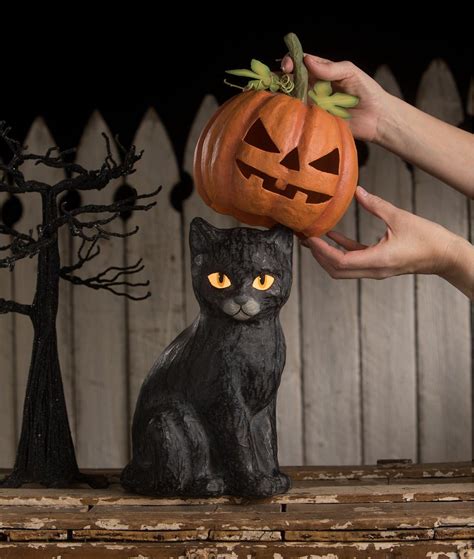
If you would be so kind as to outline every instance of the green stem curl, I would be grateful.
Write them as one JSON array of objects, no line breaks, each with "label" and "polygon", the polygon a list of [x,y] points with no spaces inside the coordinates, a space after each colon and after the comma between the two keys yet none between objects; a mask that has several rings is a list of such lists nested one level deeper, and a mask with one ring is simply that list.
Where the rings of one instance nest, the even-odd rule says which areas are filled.
[{"label": "green stem curl", "polygon": [[307,102],[308,82],[308,72],[303,60],[304,59],[304,55],[301,43],[295,33],[288,33],[284,38],[285,43],[289,51],[289,53],[293,61],[294,69],[294,82],[295,86],[291,94],[293,96],[299,99],[305,103]]}]

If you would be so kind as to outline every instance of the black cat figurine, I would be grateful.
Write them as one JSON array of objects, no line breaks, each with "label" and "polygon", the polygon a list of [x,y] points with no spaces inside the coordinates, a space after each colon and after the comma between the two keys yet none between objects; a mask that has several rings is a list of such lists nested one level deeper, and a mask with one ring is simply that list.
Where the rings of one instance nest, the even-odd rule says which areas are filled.
[{"label": "black cat figurine", "polygon": [[244,496],[267,496],[286,492],[290,487],[290,479],[280,471],[277,457],[276,396],[285,362],[285,342],[279,319],[280,310],[289,297],[292,279],[292,231],[281,226],[265,231],[249,228],[217,229],[198,217],[191,222],[190,237],[193,288],[200,306],[200,313],[192,325],[187,328],[166,348],[152,368],[141,389],[133,421],[133,458],[123,471],[121,481],[125,488],[139,493],[160,496],[214,496],[224,494]]}]

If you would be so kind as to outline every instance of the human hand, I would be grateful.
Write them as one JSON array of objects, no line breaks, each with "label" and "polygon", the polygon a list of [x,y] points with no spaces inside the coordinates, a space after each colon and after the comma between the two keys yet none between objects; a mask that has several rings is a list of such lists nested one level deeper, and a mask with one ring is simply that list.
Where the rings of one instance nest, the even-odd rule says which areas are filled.
[{"label": "human hand", "polygon": [[387,230],[383,238],[372,246],[367,246],[332,230],[326,235],[341,246],[344,250],[333,247],[320,238],[308,238],[301,243],[310,249],[314,257],[323,268],[335,279],[356,278],[365,278],[380,279],[408,273],[437,274],[447,279],[456,285],[448,275],[452,275],[458,256],[458,250],[462,243],[472,246],[466,241],[437,224],[403,210],[376,196],[370,194],[359,186],[356,191],[356,199],[364,209],[383,220],[387,226]]},{"label": "human hand", "polygon": [[[309,73],[310,87],[318,80],[331,81],[335,90],[359,96],[359,102],[357,106],[350,109],[351,118],[348,123],[355,137],[364,140],[378,142],[380,135],[379,124],[381,115],[390,99],[390,95],[373,79],[352,63],[347,61],[335,62],[319,57],[305,54],[304,61]],[[285,55],[281,65],[283,72],[290,73],[293,69],[293,62],[289,55]]]}]

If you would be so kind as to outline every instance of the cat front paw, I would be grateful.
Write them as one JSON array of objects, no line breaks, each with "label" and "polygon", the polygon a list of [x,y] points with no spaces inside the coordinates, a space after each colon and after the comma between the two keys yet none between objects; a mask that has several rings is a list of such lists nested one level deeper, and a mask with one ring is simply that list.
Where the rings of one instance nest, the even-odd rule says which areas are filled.
[{"label": "cat front paw", "polygon": [[225,491],[225,486],[223,478],[219,476],[204,476],[196,479],[186,493],[189,496],[203,497],[212,496],[218,496],[222,495]]},{"label": "cat front paw", "polygon": [[280,472],[276,475],[272,476],[260,474],[242,479],[236,492],[238,494],[242,496],[257,497],[266,497],[287,492],[291,486],[291,480],[287,475]]}]

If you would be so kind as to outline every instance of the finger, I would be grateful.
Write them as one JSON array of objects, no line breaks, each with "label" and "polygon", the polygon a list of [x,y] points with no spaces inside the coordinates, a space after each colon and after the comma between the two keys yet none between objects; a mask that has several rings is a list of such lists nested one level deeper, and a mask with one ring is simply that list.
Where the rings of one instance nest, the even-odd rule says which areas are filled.
[{"label": "finger", "polygon": [[283,72],[287,73],[291,73],[293,70],[293,61],[289,54],[286,54],[282,60],[281,64],[281,68]]},{"label": "finger", "polygon": [[366,249],[367,245],[362,244],[358,242],[347,237],[341,233],[334,231],[329,231],[327,234],[328,237],[349,251]]},{"label": "finger", "polygon": [[364,278],[369,279],[382,279],[390,276],[384,270],[374,269],[339,270],[333,267],[330,262],[321,255],[313,253],[314,258],[327,273],[334,279],[360,279]]},{"label": "finger", "polygon": [[320,238],[307,238],[306,245],[312,250],[313,255],[317,254],[322,256],[330,263],[332,267],[339,271],[362,270],[367,270],[371,269],[378,270],[389,268],[389,262],[386,249],[380,244],[360,250],[354,250],[346,253],[330,245]]},{"label": "finger", "polygon": [[403,211],[380,197],[368,193],[365,189],[360,186],[358,186],[356,190],[356,199],[361,204],[364,209],[383,220],[389,226],[398,212]]},{"label": "finger", "polygon": [[[287,73],[291,73],[293,70],[293,61],[290,55],[286,54],[282,60],[281,64],[281,68],[283,72]],[[308,59],[317,63],[325,64],[330,63],[332,64],[333,62],[327,59],[313,55],[305,55],[305,62],[307,58]]]},{"label": "finger", "polygon": [[310,55],[305,55],[304,61],[310,73],[317,77],[319,79],[330,81],[342,80],[351,76],[355,71],[355,67],[349,62],[335,62]]}]

